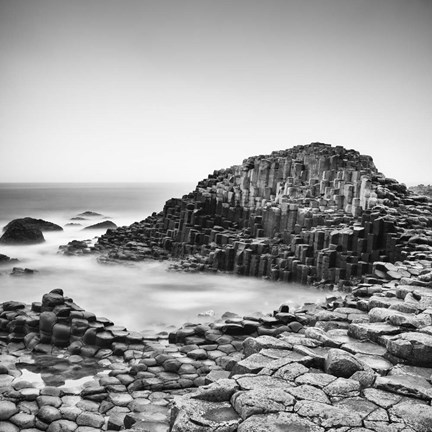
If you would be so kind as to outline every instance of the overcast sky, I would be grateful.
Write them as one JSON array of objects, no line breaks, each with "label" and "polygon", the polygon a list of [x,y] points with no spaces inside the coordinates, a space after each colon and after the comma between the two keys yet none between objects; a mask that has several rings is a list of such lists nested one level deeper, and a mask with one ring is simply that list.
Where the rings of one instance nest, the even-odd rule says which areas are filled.
[{"label": "overcast sky", "polygon": [[381,172],[408,184],[432,183],[432,0],[422,0],[72,0],[0,0],[0,182],[129,181],[198,181],[214,170],[240,163],[246,157],[317,141],[353,148],[372,157]]}]

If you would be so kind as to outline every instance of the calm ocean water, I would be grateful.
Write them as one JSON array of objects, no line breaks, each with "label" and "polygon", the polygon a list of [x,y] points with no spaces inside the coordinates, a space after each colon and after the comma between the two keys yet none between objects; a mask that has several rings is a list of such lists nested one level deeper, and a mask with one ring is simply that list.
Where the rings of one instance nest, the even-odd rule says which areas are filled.
[{"label": "calm ocean water", "polygon": [[[106,266],[98,264],[94,257],[66,257],[57,253],[59,245],[65,244],[73,239],[86,239],[101,235],[104,231],[82,231],[83,227],[103,220],[107,217],[118,225],[128,225],[162,209],[164,202],[171,197],[180,197],[193,189],[193,184],[0,184],[0,228],[13,219],[28,216],[47,220],[65,227],[63,232],[44,233],[46,242],[40,245],[24,246],[0,246],[0,253],[21,260],[16,266],[31,268],[38,271],[33,275],[24,277],[10,276],[12,265],[0,266],[0,301],[15,300],[28,302],[39,301],[43,293],[55,288],[61,288],[81,306],[88,310],[111,319],[117,324],[136,330],[156,328],[164,328],[168,325],[178,325],[187,321],[203,321],[196,314],[212,310],[217,316],[228,310],[243,314],[259,311],[270,312],[282,302],[287,302],[294,306],[323,297],[324,293],[295,284],[272,283],[264,280],[217,274],[192,274],[167,272],[167,263],[150,261],[131,266]],[[80,222],[83,226],[65,226],[73,216],[88,210],[104,215]]]}]

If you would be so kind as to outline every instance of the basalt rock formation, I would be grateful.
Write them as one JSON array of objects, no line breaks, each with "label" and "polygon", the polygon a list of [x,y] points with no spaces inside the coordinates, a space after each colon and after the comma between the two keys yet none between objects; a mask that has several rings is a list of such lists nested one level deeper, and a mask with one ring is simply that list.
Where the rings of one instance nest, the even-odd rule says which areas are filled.
[{"label": "basalt rock formation", "polygon": [[304,283],[325,282],[342,285],[355,278],[387,278],[389,271],[394,273],[390,277],[403,277],[405,273],[388,264],[407,260],[424,258],[431,253],[432,203],[425,197],[411,194],[404,185],[379,173],[370,156],[361,155],[356,151],[320,143],[311,144],[249,158],[240,165],[217,171],[198,183],[195,190],[182,198],[168,200],[162,211],[130,226],[107,231],[92,249],[103,254],[99,259],[103,262],[114,260],[140,260],[152,257],[159,259],[169,257],[183,259],[182,270],[219,270],[283,281],[296,281]]}]

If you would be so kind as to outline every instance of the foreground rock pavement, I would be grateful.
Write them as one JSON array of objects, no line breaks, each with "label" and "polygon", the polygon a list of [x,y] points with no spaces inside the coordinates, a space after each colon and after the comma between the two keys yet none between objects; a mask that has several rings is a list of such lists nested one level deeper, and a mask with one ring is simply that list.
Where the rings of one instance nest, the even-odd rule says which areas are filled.
[{"label": "foreground rock pavement", "polygon": [[[89,432],[99,430],[176,431],[248,431],[281,430],[357,432],[373,431],[424,432],[432,430],[432,358],[430,354],[432,339],[429,304],[432,289],[398,281],[380,284],[359,284],[348,293],[330,293],[324,303],[307,305],[291,312],[286,304],[270,314],[241,317],[230,314],[217,321],[201,324],[186,324],[175,332],[152,335],[129,331],[80,308],[59,289],[43,296],[42,302],[29,305],[10,301],[2,304],[0,310],[1,339],[0,370],[0,430],[33,432],[37,430]],[[87,371],[85,383],[64,384],[78,370]],[[45,384],[26,377],[24,369],[44,372]],[[416,308],[404,313],[411,320],[389,320],[401,310],[408,310],[414,303]],[[390,312],[377,314],[376,309]]]}]

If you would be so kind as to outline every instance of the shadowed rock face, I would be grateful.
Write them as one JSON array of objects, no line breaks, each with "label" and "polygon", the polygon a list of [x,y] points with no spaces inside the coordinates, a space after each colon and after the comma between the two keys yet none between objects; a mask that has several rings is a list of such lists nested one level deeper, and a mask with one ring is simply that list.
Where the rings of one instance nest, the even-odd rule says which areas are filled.
[{"label": "shadowed rock face", "polygon": [[18,245],[31,244],[35,244],[40,243],[45,241],[44,237],[41,230],[35,227],[30,227],[26,225],[19,222],[15,222],[7,228],[7,229],[0,239],[0,243],[7,244],[14,244]]},{"label": "shadowed rock face", "polygon": [[28,228],[32,228],[41,230],[42,232],[49,231],[61,231],[64,229],[58,225],[51,222],[40,219],[37,219],[29,217],[24,217],[26,218],[15,219],[8,223],[3,229],[3,231],[7,231],[10,228],[17,224],[22,225]]}]

